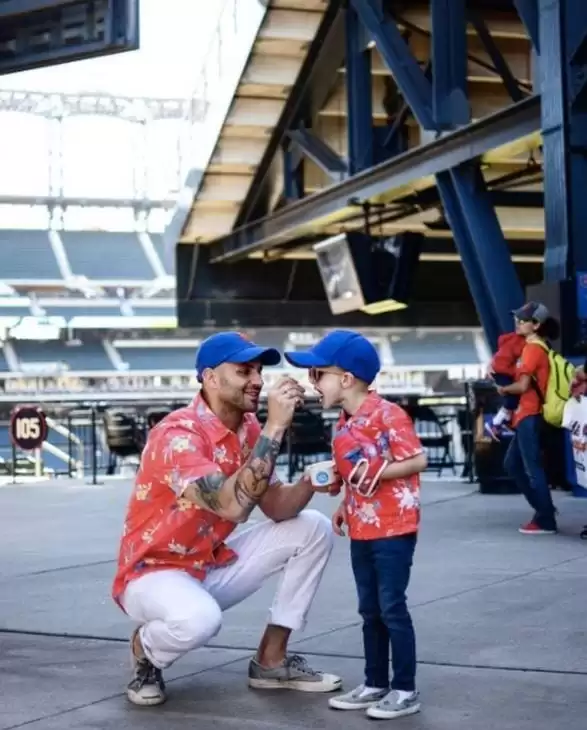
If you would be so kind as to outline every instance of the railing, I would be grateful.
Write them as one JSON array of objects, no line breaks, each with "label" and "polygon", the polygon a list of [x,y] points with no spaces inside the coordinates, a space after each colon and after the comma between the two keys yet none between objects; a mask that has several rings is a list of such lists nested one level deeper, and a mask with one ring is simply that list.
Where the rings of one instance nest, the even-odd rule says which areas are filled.
[{"label": "railing", "polygon": [[52,441],[45,441],[42,448],[67,466],[67,473],[83,479],[85,466],[84,444],[79,436],[62,424],[50,417],[49,416],[46,420],[50,435],[60,436],[65,442],[66,450],[59,447]]},{"label": "railing", "polygon": [[[191,397],[200,388],[194,370],[155,374],[151,371],[135,371],[128,373],[108,371],[66,372],[53,374],[39,375],[6,372],[0,375],[0,404],[27,399],[31,402],[63,402],[133,400],[142,395],[145,399],[158,402]],[[439,382],[444,392],[451,390],[462,392],[462,382],[483,377],[483,365],[463,365],[447,366],[424,366],[418,367],[384,366],[377,377],[375,384],[379,392],[389,397],[408,394],[433,395],[439,388]],[[293,373],[311,397],[313,389],[308,380],[307,371],[275,367],[266,369],[263,374],[265,392],[281,375]]]},{"label": "railing", "polygon": [[[150,428],[166,413],[183,404],[172,402],[146,406],[143,402],[123,405],[110,403],[100,405],[78,404],[74,407],[44,406],[49,426],[49,434],[42,448],[35,452],[22,452],[12,444],[9,437],[8,421],[0,421],[0,478],[5,482],[17,482],[43,477],[67,476],[73,478],[83,478],[96,484],[102,475],[133,476]],[[472,453],[471,432],[465,395],[438,395],[426,397],[413,395],[405,396],[396,395],[390,398],[399,403],[410,413],[428,456],[430,473],[457,478],[468,476],[472,480]],[[285,442],[277,467],[285,479],[294,479],[306,465],[322,458],[328,458],[330,440],[337,412],[322,412],[317,402],[308,401],[306,407],[299,412]],[[108,431],[105,427],[105,416],[108,409],[117,414],[126,413],[123,422],[109,421]],[[264,408],[262,403],[258,419],[264,420]]]}]

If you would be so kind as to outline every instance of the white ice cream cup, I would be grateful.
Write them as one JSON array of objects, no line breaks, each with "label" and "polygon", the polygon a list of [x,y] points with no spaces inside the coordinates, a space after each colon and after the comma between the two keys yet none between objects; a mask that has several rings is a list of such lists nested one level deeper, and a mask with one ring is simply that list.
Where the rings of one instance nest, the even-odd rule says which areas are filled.
[{"label": "white ice cream cup", "polygon": [[336,479],[333,460],[326,460],[309,465],[306,470],[312,485],[316,488],[325,488],[335,483]]}]

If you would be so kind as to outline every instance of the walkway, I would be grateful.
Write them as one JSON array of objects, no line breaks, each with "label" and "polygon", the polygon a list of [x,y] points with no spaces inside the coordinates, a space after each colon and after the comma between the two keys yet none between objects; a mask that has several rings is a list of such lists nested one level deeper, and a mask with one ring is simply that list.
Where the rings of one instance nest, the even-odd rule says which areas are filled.
[{"label": "walkway", "polygon": [[[128,705],[123,693],[128,677],[127,620],[108,598],[117,540],[129,484],[111,481],[96,487],[70,482],[0,487],[0,730],[25,727],[43,730],[94,728],[161,730],[211,727],[220,730],[258,725],[264,728],[332,728],[341,720],[349,730],[366,727],[363,714],[339,714],[328,709],[324,697],[285,692],[261,693],[246,689],[246,662],[261,632],[271,594],[271,586],[226,615],[225,626],[212,645],[180,661],[168,674],[170,699],[162,708],[140,709]],[[587,660],[585,586],[587,571],[587,543],[578,539],[579,528],[587,522],[587,501],[557,495],[563,533],[556,537],[523,537],[515,529],[527,515],[521,498],[481,496],[472,485],[430,481],[425,482],[423,527],[410,595],[419,640],[419,679],[424,705],[422,714],[396,722],[411,730],[550,730],[554,727],[581,727],[587,715]],[[339,539],[305,633],[297,638],[296,648],[319,666],[342,674],[348,688],[362,680],[361,643],[345,539]],[[335,503],[320,494],[314,504],[329,514]]]}]

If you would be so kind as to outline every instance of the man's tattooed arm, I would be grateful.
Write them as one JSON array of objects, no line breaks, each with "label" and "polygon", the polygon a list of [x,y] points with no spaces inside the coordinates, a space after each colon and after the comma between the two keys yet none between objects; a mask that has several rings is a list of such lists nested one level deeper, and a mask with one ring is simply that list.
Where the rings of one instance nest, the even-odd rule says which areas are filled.
[{"label": "man's tattooed arm", "polygon": [[183,497],[194,502],[203,508],[235,522],[245,522],[259,502],[269,487],[271,478],[286,429],[265,428],[259,437],[249,457],[243,466],[233,476],[227,477],[220,473],[209,475],[198,479],[187,487],[183,493]]}]

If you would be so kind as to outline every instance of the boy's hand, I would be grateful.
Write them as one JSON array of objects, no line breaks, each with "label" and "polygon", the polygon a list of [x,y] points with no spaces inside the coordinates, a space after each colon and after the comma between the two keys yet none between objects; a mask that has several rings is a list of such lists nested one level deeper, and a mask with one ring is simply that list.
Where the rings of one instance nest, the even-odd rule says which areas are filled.
[{"label": "boy's hand", "polygon": [[345,536],[345,532],[344,527],[347,523],[346,510],[344,500],[339,506],[335,512],[332,517],[332,523],[333,529],[335,534],[339,536]]}]

